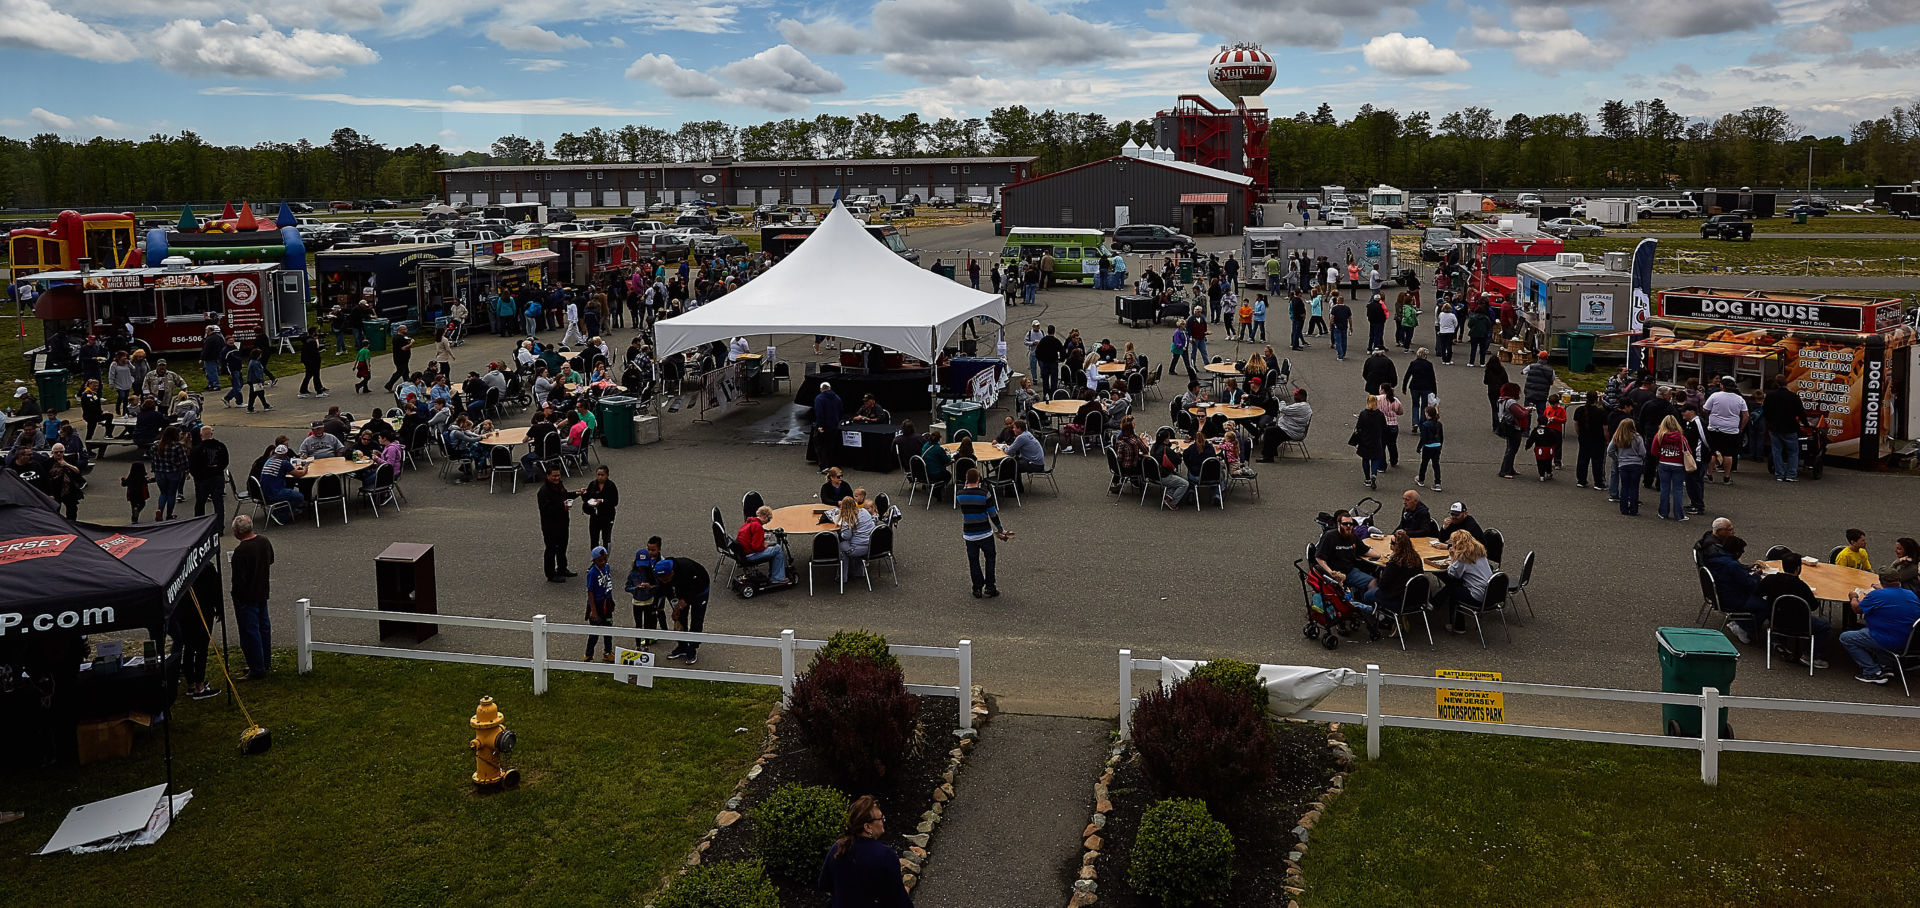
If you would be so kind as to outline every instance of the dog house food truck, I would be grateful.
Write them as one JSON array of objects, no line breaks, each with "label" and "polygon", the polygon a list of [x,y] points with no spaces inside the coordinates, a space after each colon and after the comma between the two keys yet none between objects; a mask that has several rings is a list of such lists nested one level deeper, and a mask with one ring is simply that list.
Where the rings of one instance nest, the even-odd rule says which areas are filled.
[{"label": "dog house food truck", "polygon": [[1864,468],[1899,450],[1908,450],[1917,433],[1914,393],[1920,373],[1915,364],[1915,327],[1903,314],[1900,299],[1681,287],[1659,293],[1657,316],[1647,322],[1648,335],[1636,343],[1649,351],[1657,380],[1678,384],[1691,377],[1707,381],[1733,376],[1748,397],[1780,375],[1824,425],[1828,455],[1851,458]]}]

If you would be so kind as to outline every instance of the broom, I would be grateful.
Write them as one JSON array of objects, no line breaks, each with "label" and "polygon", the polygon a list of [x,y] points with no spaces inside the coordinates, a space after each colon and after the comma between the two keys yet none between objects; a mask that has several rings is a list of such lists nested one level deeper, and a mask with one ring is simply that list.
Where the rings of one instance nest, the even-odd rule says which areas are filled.
[{"label": "broom", "polygon": [[[240,735],[240,750],[243,755],[256,755],[266,753],[272,744],[270,731],[258,725],[252,718],[240,697],[229,670],[224,648],[216,652],[223,676],[227,681],[228,687],[249,725]],[[197,615],[210,640],[211,631],[196,591],[190,591]]]}]

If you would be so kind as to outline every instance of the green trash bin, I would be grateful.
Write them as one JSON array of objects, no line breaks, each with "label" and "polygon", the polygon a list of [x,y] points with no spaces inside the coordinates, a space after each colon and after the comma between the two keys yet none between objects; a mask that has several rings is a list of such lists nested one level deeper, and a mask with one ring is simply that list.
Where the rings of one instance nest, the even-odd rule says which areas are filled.
[{"label": "green trash bin", "polygon": [[383,353],[387,351],[390,331],[390,320],[381,318],[364,319],[363,328],[369,350],[374,353]]},{"label": "green trash bin", "polygon": [[1190,260],[1183,260],[1178,263],[1179,284],[1183,286],[1188,286],[1192,284],[1195,272],[1194,263]]},{"label": "green trash bin", "polygon": [[956,279],[957,266],[942,264],[933,267],[932,270],[944,278],[951,281]]},{"label": "green trash bin", "polygon": [[1589,332],[1564,332],[1562,336],[1568,352],[1569,367],[1572,371],[1584,373],[1592,372],[1593,353],[1597,337]]},{"label": "green trash bin", "polygon": [[637,414],[639,401],[635,397],[610,395],[601,397],[595,405],[595,412],[601,437],[608,448],[624,448],[634,445],[633,420]]},{"label": "green trash bin", "polygon": [[1794,220],[1795,224],[1803,225],[1808,223],[1808,215],[1804,212],[1795,213]]},{"label": "green trash bin", "polygon": [[[1709,686],[1723,694],[1729,694],[1740,652],[1725,634],[1717,629],[1689,627],[1660,627],[1656,632],[1662,676],[1662,691],[1674,693],[1698,693]],[[1702,733],[1700,707],[1667,704],[1662,706],[1662,725],[1666,734],[1697,737]],[[1719,717],[1721,737],[1731,737],[1731,730],[1726,721],[1726,710],[1722,707]]]},{"label": "green trash bin", "polygon": [[68,393],[69,371],[59,368],[39,370],[35,372],[39,404],[43,413],[58,413],[68,409]]},{"label": "green trash bin", "polygon": [[967,430],[976,441],[983,438],[985,410],[979,403],[971,400],[956,400],[943,404],[939,410],[947,425],[947,438],[956,438],[959,431]]}]

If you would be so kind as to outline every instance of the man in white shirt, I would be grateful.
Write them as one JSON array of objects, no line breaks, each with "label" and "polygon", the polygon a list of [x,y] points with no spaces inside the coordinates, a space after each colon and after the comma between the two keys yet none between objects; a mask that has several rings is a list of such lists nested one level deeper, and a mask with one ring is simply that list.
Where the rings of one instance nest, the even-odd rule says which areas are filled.
[{"label": "man in white shirt", "polygon": [[569,296],[565,311],[565,330],[560,346],[571,348],[575,342],[584,342],[586,338],[579,320],[579,308],[577,303]]},{"label": "man in white shirt", "polygon": [[1708,396],[1704,402],[1708,444],[1713,453],[1712,464],[1706,472],[1709,480],[1713,467],[1721,470],[1723,484],[1731,484],[1730,474],[1743,447],[1743,439],[1749,416],[1747,403],[1738,390],[1738,383],[1731,376],[1721,379],[1721,389]]},{"label": "man in white shirt", "polygon": [[1038,378],[1041,374],[1037,351],[1037,346],[1046,335],[1041,329],[1040,322],[1036,319],[1031,322],[1030,330],[1025,334],[1024,341],[1029,353],[1029,368],[1028,377]]}]

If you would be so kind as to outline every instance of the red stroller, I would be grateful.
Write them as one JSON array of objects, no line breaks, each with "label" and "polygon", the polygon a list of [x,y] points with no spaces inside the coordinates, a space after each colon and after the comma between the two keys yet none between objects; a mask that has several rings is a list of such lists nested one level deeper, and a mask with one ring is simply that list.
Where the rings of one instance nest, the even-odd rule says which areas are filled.
[{"label": "red stroller", "polygon": [[1357,639],[1364,630],[1369,641],[1379,639],[1381,634],[1371,615],[1355,607],[1346,591],[1339,582],[1323,573],[1305,559],[1294,561],[1300,580],[1306,606],[1307,622],[1303,627],[1303,635],[1308,639],[1319,639],[1324,648],[1331,650],[1338,648],[1342,637]]}]

